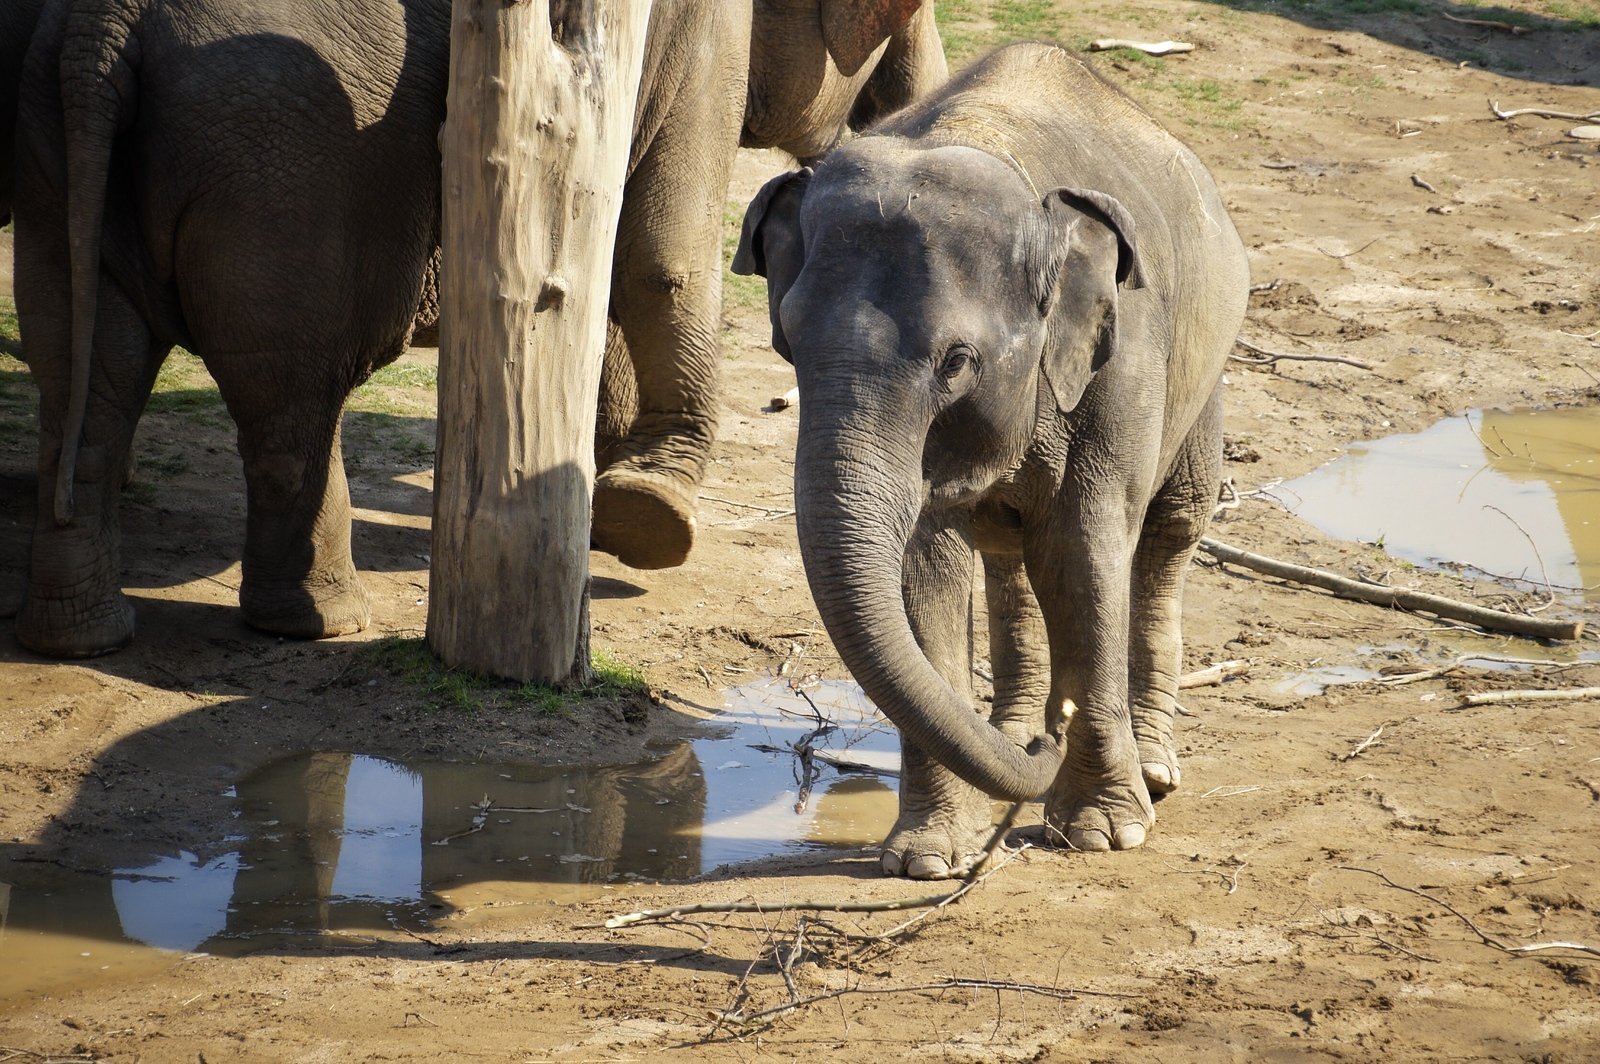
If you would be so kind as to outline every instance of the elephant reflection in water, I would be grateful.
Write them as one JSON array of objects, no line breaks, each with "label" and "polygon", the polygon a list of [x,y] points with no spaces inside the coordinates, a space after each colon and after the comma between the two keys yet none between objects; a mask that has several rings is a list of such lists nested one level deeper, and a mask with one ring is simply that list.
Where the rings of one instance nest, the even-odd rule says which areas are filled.
[{"label": "elephant reflection in water", "polygon": [[705,810],[705,783],[692,749],[685,743],[660,760],[641,765],[539,772],[537,777],[505,779],[498,766],[432,763],[412,768],[373,758],[329,752],[296,757],[271,765],[238,784],[242,813],[259,825],[241,848],[227,930],[316,930],[387,926],[394,903],[419,901],[423,893],[487,881],[581,884],[604,882],[625,871],[653,878],[682,878],[700,871],[699,825]]}]

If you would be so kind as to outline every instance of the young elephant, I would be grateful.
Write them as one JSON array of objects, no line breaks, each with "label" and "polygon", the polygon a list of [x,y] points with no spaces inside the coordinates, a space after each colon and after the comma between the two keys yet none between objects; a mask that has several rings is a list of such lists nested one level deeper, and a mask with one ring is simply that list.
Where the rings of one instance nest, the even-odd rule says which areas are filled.
[{"label": "young elephant", "polygon": [[[896,114],[810,169],[773,179],[749,206],[735,269],[767,276],[774,347],[795,364],[802,396],[795,487],[801,549],[816,604],[844,662],[903,735],[901,813],[882,854],[884,871],[934,879],[968,867],[990,829],[987,795],[1021,801],[1047,791],[1046,822],[1075,848],[1100,850],[1141,845],[1155,818],[1148,792],[1173,790],[1180,778],[1172,736],[1184,573],[1212,510],[1221,470],[1221,370],[1248,301],[1247,257],[1210,176],[1191,152],[1065,49],[1023,43],[993,53],[925,101]],[[973,709],[969,625],[974,549],[983,552],[996,694],[988,723]]]}]

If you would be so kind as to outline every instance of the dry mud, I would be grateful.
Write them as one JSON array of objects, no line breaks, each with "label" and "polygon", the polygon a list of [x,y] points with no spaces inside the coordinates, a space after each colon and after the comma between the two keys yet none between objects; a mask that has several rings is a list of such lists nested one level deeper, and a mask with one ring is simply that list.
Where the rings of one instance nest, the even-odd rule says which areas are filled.
[{"label": "dry mud", "polygon": [[[138,950],[67,905],[50,956],[16,952],[46,929],[10,924],[0,965],[38,965],[0,1007],[0,1057],[163,1061],[752,1059],[757,1055],[1051,1061],[1600,1060],[1600,960],[1568,949],[1516,956],[1486,944],[1464,918],[1504,945],[1559,940],[1600,945],[1600,731],[1594,703],[1547,702],[1453,710],[1463,689],[1600,683],[1600,667],[1557,674],[1486,674],[1393,688],[1292,686],[1306,670],[1436,661],[1469,651],[1570,658],[1583,649],[1477,634],[1234,571],[1196,565],[1185,614],[1188,664],[1250,657],[1252,676],[1187,693],[1179,731],[1185,774],[1145,848],[1104,856],[1032,848],[894,949],[851,950],[816,928],[792,974],[797,992],[883,991],[957,976],[1074,990],[1065,998],[990,988],[850,993],[755,1030],[713,1022],[719,1011],[776,1006],[789,992],[766,947],[795,942],[794,914],[615,932],[592,926],[611,912],[696,901],[897,898],[923,889],[879,877],[870,851],[812,850],[676,881],[616,879],[531,897],[484,878],[457,891],[457,912],[425,929],[382,921],[358,934],[238,943],[207,955]],[[0,879],[20,892],[139,866],[219,838],[237,811],[233,781],[296,751],[520,765],[633,762],[651,741],[689,734],[721,708],[724,688],[789,667],[842,679],[809,600],[788,511],[795,414],[767,409],[794,377],[769,348],[760,287],[730,282],[724,330],[726,409],[694,556],[680,570],[642,574],[595,555],[595,646],[643,669],[654,699],[620,695],[553,711],[499,694],[464,710],[370,646],[382,636],[419,634],[427,589],[433,352],[416,351],[360,393],[345,423],[357,560],[376,604],[371,631],[318,644],[283,642],[245,629],[235,609],[244,497],[230,423],[196,365],[175,360],[139,432],[140,471],[124,506],[124,568],[141,626],[133,649],[81,665],[46,662],[21,651],[0,619]],[[1521,4],[1536,31],[1523,35],[1454,23],[1419,3],[1241,5],[1149,1],[1089,8],[965,3],[944,16],[956,60],[1011,35],[1194,40],[1197,51],[1154,65],[1120,54],[1095,61],[1196,149],[1218,177],[1260,283],[1245,334],[1270,350],[1345,354],[1377,368],[1298,362],[1228,371],[1229,473],[1241,490],[1314,470],[1351,442],[1420,429],[1471,407],[1597,404],[1595,331],[1600,328],[1600,157],[1561,120],[1494,118],[1488,104],[1600,110],[1600,37],[1592,4]],[[1264,553],[1464,598],[1535,605],[1539,596],[1472,574],[1406,569],[1372,545],[1335,541],[1259,497],[1225,514],[1214,535]],[[35,489],[25,370],[0,365],[0,614],[16,609]],[[752,152],[742,157],[728,210],[732,234],[747,198],[783,160]],[[1460,8],[1456,17],[1505,18],[1503,9]],[[1017,837],[1039,841],[1033,807]]]}]

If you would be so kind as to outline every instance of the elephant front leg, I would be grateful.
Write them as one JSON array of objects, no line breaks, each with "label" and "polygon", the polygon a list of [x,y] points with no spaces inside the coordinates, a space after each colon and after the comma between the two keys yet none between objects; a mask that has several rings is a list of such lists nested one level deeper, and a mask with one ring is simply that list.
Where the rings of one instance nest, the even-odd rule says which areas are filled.
[{"label": "elephant front leg", "polygon": [[1166,481],[1149,506],[1132,566],[1133,610],[1130,632],[1129,680],[1132,721],[1145,783],[1152,794],[1175,791],[1182,780],[1174,737],[1177,689],[1182,662],[1181,621],[1185,575],[1214,508],[1222,469],[1222,407],[1219,387],[1185,442]]},{"label": "elephant front leg", "polygon": [[325,638],[364,630],[370,618],[370,601],[351,560],[349,498],[340,445],[340,391],[331,387],[319,390],[314,400],[299,409],[257,412],[230,401],[235,413],[248,490],[248,515],[240,600],[246,622],[262,631],[295,638]]},{"label": "elephant front leg", "polygon": [[608,337],[607,360],[622,352],[630,356],[637,407],[621,439],[605,439],[627,404],[625,369],[614,362],[603,385],[600,457],[605,463],[595,481],[591,536],[594,547],[637,569],[660,569],[682,565],[692,549],[696,533],[696,499],[716,434],[721,322],[721,218],[744,105],[742,79],[736,99],[712,79],[681,85],[672,108],[624,189],[611,291],[611,313],[620,329]]},{"label": "elephant front leg", "polygon": [[[990,799],[902,737],[902,771],[899,793],[899,816],[883,846],[881,865],[885,873],[919,879],[942,879],[967,872],[979,858],[992,829]],[[973,548],[958,514],[925,514],[907,547],[903,571],[903,595],[915,639],[944,681],[971,704]]]},{"label": "elephant front leg", "polygon": [[1090,499],[1075,505],[1085,510],[1028,536],[1028,571],[1049,632],[1053,682],[1046,717],[1069,711],[1066,758],[1046,801],[1046,828],[1073,848],[1085,850],[1130,849],[1143,844],[1156,818],[1142,774],[1128,704],[1128,646],[1129,612],[1128,545],[1132,538],[1120,500],[1105,503],[1097,515]]}]

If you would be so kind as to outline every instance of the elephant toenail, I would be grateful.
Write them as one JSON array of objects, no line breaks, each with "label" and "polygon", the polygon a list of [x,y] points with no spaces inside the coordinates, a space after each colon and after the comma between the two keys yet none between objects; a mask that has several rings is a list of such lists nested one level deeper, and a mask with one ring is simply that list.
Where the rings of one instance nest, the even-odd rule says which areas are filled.
[{"label": "elephant toenail", "polygon": [[884,851],[880,858],[880,866],[884,875],[893,877],[901,874],[903,867],[902,859],[898,853],[891,851]]},{"label": "elephant toenail", "polygon": [[1097,830],[1076,830],[1069,833],[1069,843],[1075,849],[1094,852],[1107,851],[1111,849],[1110,839],[1102,832]]},{"label": "elephant toenail", "polygon": [[1115,838],[1115,847],[1120,850],[1125,850],[1135,848],[1143,844],[1147,836],[1146,830],[1142,825],[1130,824],[1118,829]]},{"label": "elephant toenail", "polygon": [[947,861],[941,857],[933,855],[924,855],[911,858],[906,867],[906,873],[911,879],[928,880],[946,879],[950,877],[952,871]]}]

